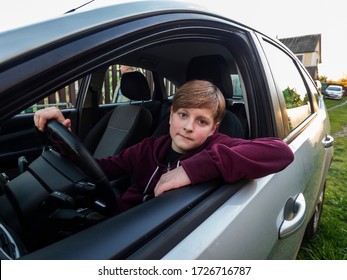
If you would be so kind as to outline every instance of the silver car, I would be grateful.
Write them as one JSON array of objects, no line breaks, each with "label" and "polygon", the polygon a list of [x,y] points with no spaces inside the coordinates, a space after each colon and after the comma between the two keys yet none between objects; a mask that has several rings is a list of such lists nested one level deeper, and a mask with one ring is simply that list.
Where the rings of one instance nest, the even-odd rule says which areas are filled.
[{"label": "silver car", "polygon": [[[0,254],[2,259],[251,259],[295,259],[303,237],[311,238],[317,231],[323,204],[326,176],[332,160],[334,139],[330,135],[330,123],[321,93],[303,66],[289,50],[279,42],[247,26],[190,4],[161,1],[150,1],[113,5],[88,11],[72,13],[33,25],[0,33],[0,218],[0,231],[6,242],[1,243]],[[112,215],[112,204],[115,193],[123,192],[130,182],[126,176],[110,183],[92,158],[115,154],[145,137],[167,133],[168,125],[167,117],[171,101],[176,89],[191,77],[210,79],[221,87],[228,105],[229,121],[220,129],[231,136],[249,139],[268,136],[282,138],[295,154],[294,162],[281,172],[254,180],[242,180],[234,184],[227,184],[220,179],[171,191],[118,215]],[[52,121],[48,126],[48,131],[79,158],[78,166],[61,155],[49,136],[38,134],[33,125],[33,113],[40,108],[56,105],[73,121],[74,134],[69,133]],[[129,65],[137,68],[129,86],[124,86],[118,65]],[[119,84],[126,99],[117,102]]]}]

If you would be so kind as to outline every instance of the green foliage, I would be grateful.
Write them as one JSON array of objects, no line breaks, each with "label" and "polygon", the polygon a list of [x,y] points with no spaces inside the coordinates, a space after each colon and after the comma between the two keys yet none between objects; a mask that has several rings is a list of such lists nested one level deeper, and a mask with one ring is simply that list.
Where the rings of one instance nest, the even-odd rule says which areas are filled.
[{"label": "green foliage", "polygon": [[295,90],[296,89],[290,89],[288,86],[283,92],[284,97],[286,104],[287,109],[299,107],[303,105],[304,103],[300,96]]},{"label": "green foliage", "polygon": [[[330,108],[335,107],[339,105],[341,105],[347,101],[345,100],[347,99],[343,98],[339,100],[328,99],[324,99],[326,100],[324,101],[327,109],[329,110]],[[336,121],[335,119],[334,121]]]}]

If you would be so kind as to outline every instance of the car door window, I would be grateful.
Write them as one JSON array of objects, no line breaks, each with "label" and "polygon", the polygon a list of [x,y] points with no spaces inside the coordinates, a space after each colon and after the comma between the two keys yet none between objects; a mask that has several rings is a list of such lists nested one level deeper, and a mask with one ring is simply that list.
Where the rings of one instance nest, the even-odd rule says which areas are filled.
[{"label": "car door window", "polygon": [[231,74],[230,76],[232,81],[233,89],[233,101],[237,103],[242,103],[244,102],[243,97],[244,96],[242,87],[241,83],[241,79],[239,74]]},{"label": "car door window", "polygon": [[297,127],[311,115],[312,111],[310,96],[309,92],[297,66],[295,61],[283,51],[277,47],[265,41],[265,50],[277,87],[283,95],[280,99],[284,100],[287,112],[288,119],[288,123],[290,130],[294,130]]},{"label": "car door window", "polygon": [[60,109],[65,109],[74,108],[76,105],[78,95],[81,83],[81,80],[77,80],[72,83],[53,93],[21,112],[21,114],[34,113],[38,110],[44,108],[55,106]]}]

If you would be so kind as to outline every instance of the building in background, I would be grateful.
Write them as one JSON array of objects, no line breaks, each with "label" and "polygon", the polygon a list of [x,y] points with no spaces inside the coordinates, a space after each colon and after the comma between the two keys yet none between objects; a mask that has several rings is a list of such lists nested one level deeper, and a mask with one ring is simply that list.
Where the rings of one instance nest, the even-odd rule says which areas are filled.
[{"label": "building in background", "polygon": [[316,80],[318,79],[318,64],[322,63],[321,52],[321,34],[311,34],[313,35],[308,35],[296,37],[286,38],[279,39],[282,43],[288,47],[298,58],[303,64],[313,79]]}]

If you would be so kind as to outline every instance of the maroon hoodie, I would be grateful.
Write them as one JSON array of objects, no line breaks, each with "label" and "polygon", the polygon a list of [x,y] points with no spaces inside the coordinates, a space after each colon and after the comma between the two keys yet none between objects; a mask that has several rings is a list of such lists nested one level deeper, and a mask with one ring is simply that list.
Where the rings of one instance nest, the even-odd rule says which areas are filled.
[{"label": "maroon hoodie", "polygon": [[106,175],[110,180],[115,179],[122,175],[127,174],[131,175],[132,179],[132,184],[125,193],[117,197],[118,208],[120,212],[124,211],[141,203],[149,198],[154,196],[154,189],[162,174],[169,170],[181,165],[184,169],[193,184],[205,182],[221,176],[226,182],[231,183],[243,178],[249,179],[253,179],[265,176],[282,170],[293,161],[294,156],[290,148],[282,140],[275,138],[260,138],[252,140],[233,138],[220,133],[216,133],[206,139],[205,143],[198,148],[183,155],[177,160],[168,164],[165,162],[168,151],[171,145],[171,137],[168,135],[157,138],[147,138],[140,143],[123,151],[118,155],[97,160]]}]

